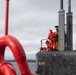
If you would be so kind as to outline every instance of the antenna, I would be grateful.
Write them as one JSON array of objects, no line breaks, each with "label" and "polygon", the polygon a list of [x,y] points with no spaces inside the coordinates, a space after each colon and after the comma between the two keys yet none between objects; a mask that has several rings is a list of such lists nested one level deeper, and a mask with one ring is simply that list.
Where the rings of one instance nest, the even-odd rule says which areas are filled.
[{"label": "antenna", "polygon": [[63,0],[60,0],[60,4],[59,17],[59,33],[58,31],[59,35],[58,40],[59,38],[58,50],[64,50],[66,48],[64,47],[65,41],[65,37],[64,39],[65,32],[64,34],[65,30],[65,10],[63,8]]},{"label": "antenna", "polygon": [[9,0],[4,0],[6,1],[6,5],[5,8],[6,6],[5,17],[5,35],[8,35],[8,20],[9,16],[8,18],[9,14]]},{"label": "antenna", "polygon": [[63,0],[61,0],[60,5],[60,9],[63,9]]},{"label": "antenna", "polygon": [[66,16],[67,16],[66,18],[67,22],[66,20],[67,28],[67,50],[73,50],[73,12],[71,12],[71,0],[68,0],[68,12]]},{"label": "antenna", "polygon": [[71,12],[71,0],[68,0],[68,12]]}]

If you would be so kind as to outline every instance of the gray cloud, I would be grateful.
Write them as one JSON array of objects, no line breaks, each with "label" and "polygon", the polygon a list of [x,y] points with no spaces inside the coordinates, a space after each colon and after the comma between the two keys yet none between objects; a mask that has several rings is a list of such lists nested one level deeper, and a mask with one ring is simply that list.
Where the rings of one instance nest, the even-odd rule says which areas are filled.
[{"label": "gray cloud", "polygon": [[[58,19],[59,3],[60,5],[59,1],[61,0],[10,0],[9,18],[9,34],[14,36],[19,40],[23,47],[27,55],[27,58],[29,58],[33,55],[34,58],[36,53],[39,49],[40,45],[40,40],[44,38],[47,38],[47,36],[49,29],[53,29],[53,31],[55,31],[54,26],[57,25],[58,25]],[[5,0],[0,0],[0,36],[3,36],[4,34],[4,28],[5,12],[4,14],[5,10]],[[76,11],[75,5],[76,1],[74,0],[72,0],[72,10],[74,15],[73,19],[74,17],[74,24],[76,24],[76,13],[75,9]],[[64,0],[64,8],[66,11],[67,13],[67,0]],[[76,32],[74,28],[74,40],[76,37]],[[32,52],[33,53],[35,54],[30,54],[30,49]],[[76,44],[74,41],[74,46],[76,46]],[[6,55],[6,57],[10,57],[8,56]],[[8,50],[7,54],[9,52]]]}]

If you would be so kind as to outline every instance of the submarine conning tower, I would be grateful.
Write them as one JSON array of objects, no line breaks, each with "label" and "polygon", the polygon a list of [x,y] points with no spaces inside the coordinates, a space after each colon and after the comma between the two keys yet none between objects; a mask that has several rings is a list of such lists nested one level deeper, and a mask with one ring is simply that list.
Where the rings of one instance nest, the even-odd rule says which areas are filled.
[{"label": "submarine conning tower", "polygon": [[[58,49],[60,50],[56,51],[51,51],[51,50],[46,52],[42,52],[40,51],[36,54],[37,62],[37,68],[36,73],[40,75],[76,75],[76,51],[74,50],[73,49],[73,24],[72,20],[73,22],[72,16],[73,18],[73,13],[71,11],[71,0],[68,0],[68,13],[66,15],[66,24],[67,28],[66,31],[67,29],[66,33],[67,31],[66,36],[65,38],[65,10],[63,8],[63,0],[60,0],[60,8],[58,16],[59,14],[59,37],[58,42],[59,40],[58,45],[59,43],[59,47]],[[66,50],[65,47],[65,43],[66,45]],[[67,40],[66,42],[64,41]]]}]

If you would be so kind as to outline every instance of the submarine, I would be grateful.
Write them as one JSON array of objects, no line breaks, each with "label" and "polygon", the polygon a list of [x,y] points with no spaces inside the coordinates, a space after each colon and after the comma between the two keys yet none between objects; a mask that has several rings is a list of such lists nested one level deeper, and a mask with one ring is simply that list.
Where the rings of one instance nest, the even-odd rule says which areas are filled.
[{"label": "submarine", "polygon": [[[41,46],[40,51],[36,54],[36,60],[37,66],[36,73],[40,75],[76,75],[76,51],[74,50],[73,49],[73,12],[71,12],[71,0],[68,0],[68,12],[66,14],[66,24],[65,21],[65,11],[63,7],[63,0],[60,0],[60,9],[58,13],[59,17],[59,22],[58,26],[54,26],[57,28],[58,28],[58,35],[57,33],[58,37],[57,35],[58,40],[57,42],[58,50],[52,50],[44,52],[41,50],[43,48],[42,45],[42,41],[46,40],[48,39],[42,39],[41,42]],[[66,32],[65,29],[65,25],[66,27]]]},{"label": "submarine", "polygon": [[36,54],[36,58],[37,66],[36,74],[35,74],[33,74],[30,70],[26,59],[26,55],[22,46],[18,40],[13,36],[8,34],[8,23],[9,19],[8,21],[9,9],[9,0],[5,0],[6,2],[6,9],[5,24],[5,29],[4,36],[0,37],[0,75],[17,75],[15,70],[13,66],[10,62],[6,62],[4,59],[4,58],[6,47],[9,47],[14,57],[16,62],[17,62],[18,67],[20,70],[21,75],[37,75],[37,74],[42,75],[76,75],[76,51],[73,50],[73,21],[72,23],[73,19],[73,12],[71,12],[71,0],[68,0],[68,11],[66,15],[66,21],[67,19],[66,24],[67,28],[66,29],[67,31],[65,32],[65,10],[63,8],[63,0],[60,0],[60,4],[59,17],[59,26],[55,26],[58,31],[57,35],[56,36],[56,50],[54,47],[53,51],[51,48],[50,51],[47,51],[43,52],[43,49],[46,49],[45,48],[45,47],[43,48],[42,46],[42,42],[48,39],[42,39],[41,42],[41,46],[40,51]]}]

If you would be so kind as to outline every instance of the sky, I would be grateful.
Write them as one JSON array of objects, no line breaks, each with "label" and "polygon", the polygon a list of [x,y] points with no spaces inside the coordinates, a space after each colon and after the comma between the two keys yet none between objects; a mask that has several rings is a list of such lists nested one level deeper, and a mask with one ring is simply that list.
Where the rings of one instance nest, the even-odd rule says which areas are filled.
[{"label": "sky", "polygon": [[[58,12],[60,8],[60,0],[10,0],[9,11],[9,32],[8,34],[13,36],[19,40],[19,41],[23,47],[26,54],[27,59],[36,59],[36,54],[40,49],[40,40],[42,39],[46,39],[50,28],[51,29],[54,31],[55,31],[55,30],[54,26],[57,25],[58,25]],[[4,36],[4,32],[5,16],[5,0],[0,0],[0,37]],[[76,26],[76,0],[72,0],[72,4],[73,20],[73,29],[74,27],[73,36],[73,41],[74,39],[73,46],[74,51],[76,48],[76,44],[75,40],[76,36],[76,28],[75,30]],[[5,59],[14,59],[14,58],[10,49],[7,47],[5,54]],[[67,13],[68,7],[68,0],[64,0],[64,5],[65,13]],[[65,21],[66,23],[66,20]]]}]

